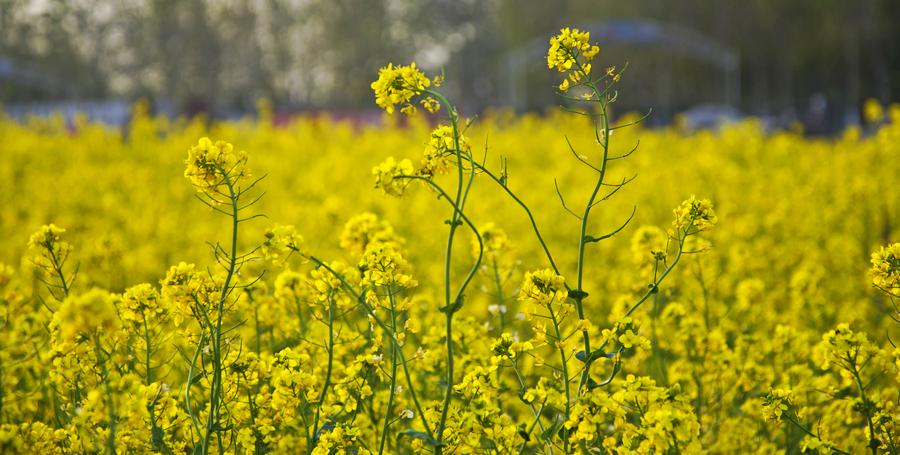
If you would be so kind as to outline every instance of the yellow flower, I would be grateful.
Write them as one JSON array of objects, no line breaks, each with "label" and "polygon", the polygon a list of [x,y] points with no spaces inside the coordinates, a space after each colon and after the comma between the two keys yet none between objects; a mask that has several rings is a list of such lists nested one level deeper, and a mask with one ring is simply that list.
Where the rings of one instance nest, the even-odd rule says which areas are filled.
[{"label": "yellow flower", "polygon": [[863,108],[863,112],[865,120],[869,123],[877,123],[881,122],[884,118],[884,110],[878,100],[870,98],[865,101]]},{"label": "yellow flower", "polygon": [[415,175],[412,164],[409,159],[404,159],[399,162],[395,161],[394,157],[390,157],[381,164],[373,168],[372,173],[376,178],[375,188],[382,189],[386,194],[399,197],[403,195],[411,180],[403,177]]},{"label": "yellow flower", "polygon": [[627,329],[623,334],[618,337],[618,340],[625,348],[630,349],[636,346],[640,347],[644,349],[651,349],[650,341],[646,338],[637,334],[633,330]]},{"label": "yellow flower", "polygon": [[111,333],[120,327],[120,322],[113,299],[112,295],[105,291],[98,289],[93,289],[85,294],[67,297],[53,316],[53,323],[58,329],[58,340],[74,342],[79,340],[81,336],[90,338],[98,335]]},{"label": "yellow flower", "polygon": [[532,302],[539,305],[544,306],[565,301],[568,295],[565,285],[565,279],[550,269],[544,269],[532,272],[526,272],[525,278],[520,290],[519,300]]},{"label": "yellow flower", "polygon": [[[376,100],[376,104],[389,113],[393,113],[395,105],[402,105],[401,111],[408,114],[415,113],[415,107],[411,102],[412,98],[420,94],[431,85],[431,81],[417,68],[414,62],[407,66],[395,66],[389,64],[379,70],[378,79],[371,84]],[[426,102],[422,104],[431,112],[435,112],[439,106],[436,100]]]},{"label": "yellow flower", "polygon": [[193,146],[188,150],[188,157],[185,162],[187,166],[184,174],[198,190],[212,197],[229,197],[228,186],[236,187],[242,179],[250,176],[249,171],[246,167],[247,157],[245,151],[235,152],[232,144],[222,141],[215,142],[204,136]]},{"label": "yellow flower", "polygon": [[61,241],[61,235],[67,231],[53,224],[49,224],[41,227],[38,231],[31,235],[27,244],[29,248],[48,250],[57,250],[64,249],[68,244]]},{"label": "yellow flower", "polygon": [[822,341],[817,348],[823,358],[822,367],[826,369],[833,365],[848,371],[857,369],[866,364],[878,351],[876,347],[872,345],[865,333],[852,330],[848,323],[840,323],[835,329],[827,331],[822,337]]},{"label": "yellow flower", "polygon": [[795,406],[791,391],[787,389],[776,388],[771,390],[764,398],[763,403],[763,417],[768,421],[780,421],[786,414],[789,415],[792,413]]},{"label": "yellow flower", "polygon": [[168,312],[159,294],[153,286],[146,283],[144,283],[128,288],[123,295],[120,306],[121,316],[122,320],[130,323],[138,327],[142,327],[145,322],[148,324],[159,324],[160,320],[168,317]]},{"label": "yellow flower", "polygon": [[263,257],[269,260],[277,260],[284,256],[288,256],[296,252],[300,252],[300,246],[303,241],[302,236],[298,235],[293,225],[278,225],[266,230],[265,235],[265,239],[260,248]]},{"label": "yellow flower", "polygon": [[31,235],[27,244],[29,249],[36,250],[37,255],[31,259],[34,265],[46,273],[55,273],[56,270],[62,268],[73,248],[72,245],[62,240],[62,235],[66,230],[53,224],[49,224],[41,227],[38,231]]},{"label": "yellow flower", "polygon": [[396,235],[392,226],[386,221],[379,219],[374,213],[366,212],[355,216],[348,220],[344,227],[340,236],[340,246],[346,251],[356,257],[362,256],[370,243],[393,243],[402,244],[402,239]]},{"label": "yellow flower", "polygon": [[[340,279],[334,274],[337,273],[352,285],[358,281],[359,271],[355,268],[343,263],[339,261],[335,261],[327,264],[331,270],[321,267],[312,270],[309,274],[309,280],[313,301],[321,304],[325,304],[330,301],[334,301],[338,307],[345,308],[356,302],[344,290],[344,286]],[[277,294],[278,282],[276,279],[276,292]],[[300,286],[297,282],[294,287]]]},{"label": "yellow flower", "polygon": [[550,42],[550,46],[547,56],[547,62],[548,68],[554,68],[561,73],[569,71],[577,62],[577,58],[580,54],[585,60],[592,60],[599,52],[599,47],[595,45],[590,45],[590,33],[576,29],[567,27],[560,30],[558,35],[551,37]]},{"label": "yellow flower", "polygon": [[[427,145],[422,163],[423,167],[421,172],[423,175],[430,176],[446,173],[451,167],[456,159],[457,152],[453,129],[450,125],[441,125],[434,129],[431,133],[428,145]],[[466,137],[460,133],[458,136],[459,146],[459,155],[464,158],[471,153],[471,147]]]},{"label": "yellow flower", "polygon": [[872,266],[870,272],[874,284],[892,294],[895,289],[900,289],[900,242],[884,247],[872,254],[871,259]]},{"label": "yellow flower", "polygon": [[377,286],[397,286],[405,288],[417,287],[417,283],[409,274],[410,266],[402,256],[396,244],[390,243],[378,244],[369,244],[359,265],[363,273],[362,283]]},{"label": "yellow flower", "polygon": [[550,38],[550,45],[546,59],[548,68],[553,69],[568,76],[558,87],[560,91],[565,92],[569,90],[571,82],[577,85],[589,77],[592,68],[591,61],[599,52],[599,47],[590,43],[590,33],[578,29],[562,28],[560,33]]},{"label": "yellow flower", "polygon": [[713,209],[712,203],[707,199],[698,200],[693,194],[689,199],[684,201],[681,205],[674,210],[675,219],[673,222],[673,227],[676,231],[687,230],[695,228],[697,232],[707,230],[718,223],[718,219]]}]

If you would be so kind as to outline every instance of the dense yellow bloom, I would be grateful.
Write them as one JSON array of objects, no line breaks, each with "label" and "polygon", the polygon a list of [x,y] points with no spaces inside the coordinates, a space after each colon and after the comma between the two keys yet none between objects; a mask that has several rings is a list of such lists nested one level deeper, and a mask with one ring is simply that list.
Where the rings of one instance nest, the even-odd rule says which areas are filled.
[{"label": "dense yellow bloom", "polygon": [[674,210],[675,219],[673,222],[673,228],[677,231],[696,229],[696,231],[705,231],[717,224],[718,219],[713,209],[712,203],[707,199],[697,199],[693,195]]},{"label": "dense yellow bloom", "polygon": [[570,87],[570,82],[577,84],[588,78],[592,68],[591,61],[599,52],[599,47],[590,43],[590,33],[573,28],[567,28],[560,29],[560,33],[550,38],[550,45],[546,59],[548,68],[555,69],[561,73],[567,74],[568,78],[563,80],[559,87],[560,91],[566,92]]},{"label": "dense yellow bloom", "polygon": [[841,323],[834,329],[823,334],[821,343],[818,347],[823,359],[823,368],[828,368],[833,365],[839,368],[849,370],[860,369],[877,353],[877,349],[870,343],[866,334],[852,330],[848,323]]},{"label": "dense yellow bloom", "polygon": [[62,235],[67,231],[53,224],[43,226],[36,232],[31,235],[28,242],[28,247],[35,251],[36,256],[32,257],[32,261],[35,266],[41,269],[47,274],[53,274],[57,269],[61,268],[71,252],[73,248],[71,244],[62,240]]},{"label": "dense yellow bloom", "polygon": [[372,173],[376,179],[375,188],[383,190],[386,194],[399,197],[403,195],[412,180],[402,177],[415,175],[412,164],[407,158],[397,162],[393,157],[389,157],[381,164],[373,168]]},{"label": "dense yellow bloom", "polygon": [[314,455],[343,455],[350,454],[367,455],[371,453],[370,451],[360,445],[359,441],[361,436],[359,429],[348,426],[341,425],[337,425],[322,434],[318,443],[312,453]]},{"label": "dense yellow bloom", "polygon": [[[402,105],[401,111],[408,114],[415,113],[415,107],[411,102],[412,98],[421,94],[431,85],[431,81],[417,68],[415,63],[405,66],[396,66],[389,64],[379,70],[378,79],[370,84],[375,94],[376,104],[389,113],[394,113],[394,105]],[[434,113],[438,107],[437,101],[430,97],[426,97],[422,101],[427,110]]]},{"label": "dense yellow bloom", "polygon": [[83,294],[71,296],[65,299],[54,315],[53,325],[58,328],[58,340],[72,342],[92,338],[99,335],[109,335],[120,327],[121,323],[114,302],[114,296],[100,289],[93,289]]},{"label": "dense yellow bloom", "polygon": [[396,235],[393,228],[387,221],[380,219],[374,214],[370,212],[365,212],[353,217],[345,224],[340,237],[340,247],[355,256],[362,256],[370,244],[397,243],[402,243],[401,239]]},{"label": "dense yellow bloom", "polygon": [[896,290],[900,289],[900,243],[895,243],[885,247],[881,247],[879,251],[873,253],[871,257],[871,262],[872,266],[870,272],[872,276],[873,283],[880,288],[892,293]]},{"label": "dense yellow bloom", "polygon": [[237,186],[242,179],[250,176],[249,171],[246,166],[247,156],[244,151],[236,152],[232,144],[222,141],[215,142],[204,136],[193,146],[188,150],[188,157],[185,162],[187,166],[184,174],[198,190],[211,196],[221,196],[228,197],[229,193],[227,186]]},{"label": "dense yellow bloom", "polygon": [[494,356],[493,361],[496,363],[506,360],[515,360],[520,354],[534,349],[533,343],[527,341],[521,342],[508,333],[504,333],[491,345],[491,350]]},{"label": "dense yellow bloom", "polygon": [[31,235],[28,242],[29,248],[52,251],[65,251],[72,247],[61,239],[61,235],[67,231],[52,224],[42,226],[40,230]]},{"label": "dense yellow bloom", "polygon": [[353,303],[353,299],[344,290],[344,285],[339,276],[347,280],[349,285],[353,285],[357,284],[359,271],[340,261],[334,261],[326,264],[330,269],[323,267],[317,268],[309,272],[312,287],[311,291],[314,301],[323,304],[333,300],[340,307],[347,307]]},{"label": "dense yellow bloom", "polygon": [[458,136],[459,148],[457,151],[456,143],[452,126],[446,125],[441,125],[434,129],[432,132],[422,160],[422,169],[421,174],[429,176],[443,174],[449,171],[453,167],[457,161],[457,152],[462,159],[471,154],[471,147],[467,138],[459,132]]},{"label": "dense yellow bloom", "polygon": [[417,286],[417,282],[410,276],[410,266],[394,243],[377,243],[368,245],[360,263],[360,268],[363,272],[362,283],[374,286],[396,286],[404,288],[409,288]]},{"label": "dense yellow bloom", "polygon": [[[197,453],[215,392],[221,403],[208,446],[211,453],[366,453],[429,453],[438,437],[446,453],[793,453],[808,452],[887,453],[900,445],[900,348],[895,348],[894,298],[872,297],[865,273],[881,288],[897,295],[897,245],[885,245],[867,262],[860,249],[898,237],[897,200],[891,193],[900,149],[900,107],[893,106],[879,123],[833,138],[806,138],[794,132],[768,131],[753,119],[714,131],[616,129],[611,152],[617,156],[640,139],[642,152],[611,164],[599,198],[636,172],[642,178],[594,210],[587,232],[600,235],[619,225],[615,215],[639,205],[635,221],[609,240],[590,244],[582,262],[576,256],[578,225],[554,205],[553,178],[575,204],[596,182],[594,173],[573,171],[562,131],[579,152],[598,146],[591,119],[558,114],[486,114],[465,128],[458,163],[451,127],[418,120],[361,127],[323,118],[299,118],[287,124],[156,120],[140,105],[126,135],[89,122],[33,119],[18,124],[0,117],[0,133],[6,141],[0,189],[13,196],[0,209],[0,239],[7,239],[0,268],[0,392],[0,453],[107,453],[113,435],[117,453]],[[199,217],[196,202],[178,179],[183,162],[177,151],[206,133],[265,151],[254,164],[269,176],[263,214],[298,228],[241,219],[237,249],[240,261],[227,288],[220,246],[230,238],[227,222]],[[437,175],[460,164],[468,177],[471,146],[490,143],[487,158],[476,157],[500,182],[477,169],[464,211],[481,232],[485,259],[477,271],[468,255],[479,250],[467,227],[459,228],[450,252],[449,281],[445,281],[448,206],[432,192],[411,193],[400,204],[366,188],[364,163],[389,150],[398,157],[419,157],[410,164],[394,162],[375,174],[386,192],[403,193],[413,175],[455,193],[456,175]],[[577,90],[592,64],[582,49],[564,75],[564,86]],[[714,194],[723,222],[707,201],[692,198],[676,209],[674,227],[664,232],[680,194]],[[216,186],[196,168],[204,193],[227,203],[227,185]],[[71,228],[43,227],[26,248],[21,226],[42,226],[48,219]],[[561,274],[573,273],[583,263],[583,289],[569,291]],[[399,109],[438,101],[414,90]],[[615,82],[619,74],[613,66],[592,75],[601,85]],[[231,148],[208,141],[201,151],[238,156]],[[33,256],[42,269],[36,277],[17,265]],[[447,303],[470,277],[459,308]],[[284,265],[256,280],[266,267],[265,256]],[[73,248],[76,244],[78,265],[59,263]],[[41,282],[69,290],[49,298]],[[448,346],[454,352],[454,369],[448,385]],[[582,46],[589,38],[578,31],[569,45]],[[125,293],[84,292],[94,286]],[[435,434],[445,410],[445,432]],[[647,286],[665,272],[665,282]]]},{"label": "dense yellow bloom", "polygon": [[120,302],[119,310],[122,321],[141,327],[145,324],[158,324],[161,320],[168,319],[170,316],[168,309],[155,288],[151,284],[144,283],[128,288],[124,293]]},{"label": "dense yellow bloom", "polygon": [[787,389],[776,388],[771,390],[764,398],[763,411],[763,417],[768,421],[781,421],[786,415],[790,416],[794,412],[795,404],[791,391]]},{"label": "dense yellow bloom", "polygon": [[568,295],[565,285],[565,279],[550,269],[543,269],[532,272],[527,272],[522,285],[520,289],[519,300],[531,302],[543,306],[562,302],[566,300]]},{"label": "dense yellow bloom", "polygon": [[599,51],[599,47],[595,45],[590,45],[590,33],[573,28],[566,27],[560,30],[559,34],[550,38],[550,46],[547,56],[547,62],[548,68],[555,68],[560,72],[565,72],[569,70],[577,63],[576,59],[579,55],[584,57],[587,61],[593,59]]},{"label": "dense yellow bloom", "polygon": [[266,230],[265,235],[265,239],[260,248],[263,257],[269,260],[276,260],[287,257],[291,254],[299,252],[303,239],[296,231],[295,227],[291,225],[278,225]]}]

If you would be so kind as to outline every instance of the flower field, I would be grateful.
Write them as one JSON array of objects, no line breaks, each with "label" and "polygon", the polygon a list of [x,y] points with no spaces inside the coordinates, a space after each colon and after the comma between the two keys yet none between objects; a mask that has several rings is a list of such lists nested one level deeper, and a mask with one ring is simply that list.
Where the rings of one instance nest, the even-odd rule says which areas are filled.
[{"label": "flower field", "polygon": [[766,132],[752,120],[714,131],[642,128],[639,115],[612,116],[622,72],[608,66],[587,35],[566,28],[549,43],[548,68],[561,77],[557,88],[567,108],[541,115],[498,112],[470,118],[441,93],[441,77],[429,77],[414,66],[384,66],[372,86],[376,103],[386,111],[381,125],[357,125],[321,118],[300,118],[276,128],[269,105],[261,102],[258,118],[227,122],[154,118],[140,102],[125,132],[81,121],[70,127],[58,119],[0,120],[0,243],[0,451],[7,453],[722,453],[899,453],[900,444],[900,228],[900,107],[869,110],[870,123],[836,138],[808,138],[796,132]]}]

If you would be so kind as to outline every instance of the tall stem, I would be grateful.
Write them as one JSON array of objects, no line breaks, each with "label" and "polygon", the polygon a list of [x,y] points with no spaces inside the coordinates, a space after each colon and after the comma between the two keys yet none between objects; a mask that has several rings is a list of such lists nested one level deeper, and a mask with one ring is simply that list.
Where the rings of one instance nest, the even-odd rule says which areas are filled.
[{"label": "tall stem", "polygon": [[60,264],[58,259],[52,249],[53,248],[47,248],[48,252],[50,255],[53,268],[57,275],[61,283],[61,287],[63,291],[64,298],[69,296],[69,288],[70,284],[66,280],[62,270],[62,264]]},{"label": "tall stem", "polygon": [[876,436],[871,414],[870,403],[866,395],[864,386],[856,364],[856,355],[850,364],[851,368],[850,370],[858,389],[862,403],[863,414],[866,421],[869,433],[869,443],[868,445],[873,455],[877,455],[877,445],[875,444]]},{"label": "tall stem", "polygon": [[[557,348],[560,354],[561,364],[563,377],[564,389],[566,398],[565,409],[565,420],[568,422],[571,410],[571,400],[570,383],[567,364],[567,356],[562,344],[563,342],[558,319],[552,307],[552,304],[548,304],[547,307],[549,311],[554,328]],[[563,439],[564,449],[564,453],[569,453],[568,444],[568,434]]]},{"label": "tall stem", "polygon": [[231,206],[232,230],[230,254],[228,258],[228,268],[216,309],[216,320],[211,339],[213,355],[213,377],[210,392],[209,414],[207,420],[206,431],[202,442],[201,455],[209,454],[209,444],[213,430],[220,434],[218,438],[221,443],[220,424],[220,398],[222,386],[222,366],[223,360],[221,356],[222,325],[224,314],[224,307],[231,290],[231,282],[237,265],[237,247],[239,215],[238,197],[228,173],[219,167],[229,192],[229,199]]},{"label": "tall stem", "polygon": [[[391,344],[391,371],[389,397],[385,413],[384,422],[379,445],[379,455],[381,455],[384,451],[392,416],[393,416],[392,410],[396,392],[396,378],[398,369],[397,354],[397,347]],[[392,330],[396,333],[397,327],[397,320],[394,296],[392,290],[388,287],[388,293],[390,305],[391,321]]]},{"label": "tall stem", "polygon": [[[462,162],[462,154],[460,148],[460,136],[458,128],[458,115],[453,107],[445,97],[438,92],[427,92],[438,98],[447,110],[453,133],[454,150],[457,160],[457,188],[455,197],[453,201],[453,211],[451,216],[445,256],[444,273],[445,301],[445,329],[447,360],[445,383],[445,392],[439,422],[436,432],[437,444],[435,448],[435,454],[443,454],[443,434],[449,409],[452,399],[454,380],[454,347],[452,327],[453,317],[455,313],[455,302],[452,297],[451,271],[453,246],[456,231],[461,223],[460,218],[462,214],[464,199],[464,172]],[[465,193],[467,194],[471,185],[471,178]],[[472,170],[473,177],[475,170],[473,165]]]},{"label": "tall stem", "polygon": [[329,299],[328,326],[327,362],[325,379],[322,390],[319,395],[317,402],[316,412],[314,420],[314,429],[318,434],[319,428],[319,424],[320,412],[329,388],[333,369],[334,345],[334,328],[335,304],[333,299]]},{"label": "tall stem", "polygon": [[325,269],[340,281],[343,288],[356,299],[359,305],[363,307],[367,314],[374,319],[377,325],[385,331],[395,348],[400,360],[400,364],[403,368],[409,390],[421,422],[429,438],[434,439],[434,435],[426,418],[414,387],[408,367],[407,362],[399,343],[395,336],[389,329],[388,325],[377,315],[372,307],[368,304],[364,293],[357,292],[346,280],[343,276],[327,264],[314,256],[308,256],[316,265]]},{"label": "tall stem", "polygon": [[[600,189],[603,184],[607,168],[609,145],[609,127],[607,105],[602,99],[601,94],[591,82],[590,87],[597,97],[601,108],[603,138],[596,137],[602,148],[602,159],[597,180],[593,190],[585,206],[581,220],[579,240],[576,279],[576,291],[574,300],[576,309],[579,319],[584,319],[583,301],[586,295],[583,289],[584,267],[585,252],[587,243],[587,226],[591,210],[594,205]],[[587,327],[582,329],[583,351],[587,357],[591,353],[590,336]],[[586,363],[583,368],[579,386],[579,393],[588,380],[591,363]]]}]

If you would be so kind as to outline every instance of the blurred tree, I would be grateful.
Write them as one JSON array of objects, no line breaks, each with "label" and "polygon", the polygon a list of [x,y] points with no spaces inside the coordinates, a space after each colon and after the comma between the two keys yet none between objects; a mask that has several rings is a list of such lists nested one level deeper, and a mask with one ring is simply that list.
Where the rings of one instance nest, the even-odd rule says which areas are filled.
[{"label": "blurred tree", "polygon": [[[299,0],[0,0],[0,69],[0,101],[146,96],[170,100],[184,112],[251,110],[258,97],[269,97],[280,107],[354,109],[371,107],[368,85],[382,64],[414,60],[432,72],[446,69],[450,94],[466,92],[464,109],[475,110],[501,102],[506,79],[503,55],[536,39],[543,40],[561,26],[638,17],[686,27],[740,52],[742,109],[755,114],[781,116],[786,120],[802,117],[813,99],[822,99],[852,120],[863,99],[873,96],[885,102],[899,98],[900,85],[900,3],[895,0],[721,0],[713,3],[706,0],[637,0],[629,2],[606,0]],[[627,61],[638,67],[628,75],[638,104],[654,100],[678,110],[699,102],[723,102],[722,86],[714,70],[694,61],[650,47],[625,46],[612,42],[602,44],[610,63]],[[529,97],[533,109],[557,102],[548,90],[549,75],[529,78],[525,91],[548,94]]]}]

